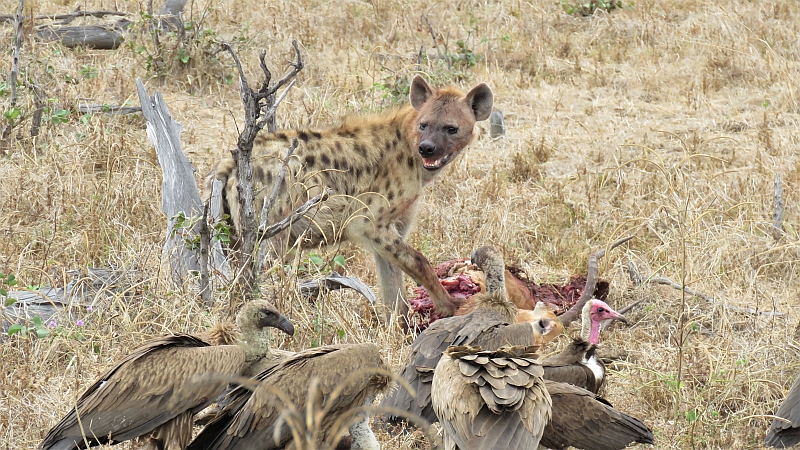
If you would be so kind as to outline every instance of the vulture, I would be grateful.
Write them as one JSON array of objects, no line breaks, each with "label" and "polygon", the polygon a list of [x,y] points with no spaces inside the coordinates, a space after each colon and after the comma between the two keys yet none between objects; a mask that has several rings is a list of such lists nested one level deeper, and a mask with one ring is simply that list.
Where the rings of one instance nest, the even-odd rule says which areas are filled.
[{"label": "vulture", "polygon": [[775,414],[777,417],[788,420],[788,422],[780,419],[774,419],[771,426],[768,434],[765,440],[765,445],[777,448],[788,448],[800,443],[800,375],[794,382],[785,399]]},{"label": "vulture", "polygon": [[[245,304],[237,315],[237,323],[245,339],[232,345],[211,345],[205,339],[185,334],[176,334],[150,340],[135,350],[102,376],[82,394],[74,408],[56,425],[49,431],[39,446],[40,450],[57,450],[80,449],[103,444],[114,444],[141,437],[150,439],[155,448],[167,450],[183,450],[192,438],[192,416],[205,407],[224,390],[227,383],[223,378],[238,376],[247,363],[258,360],[270,351],[266,329],[271,326],[293,336],[294,326],[267,301],[257,300]],[[206,374],[220,375],[219,380],[196,382],[193,377]],[[216,340],[230,341],[218,329]]]},{"label": "vulture", "polygon": [[581,338],[575,340],[559,353],[553,356],[543,359],[541,363],[545,371],[544,379],[567,383],[584,388],[596,394],[598,393],[604,381],[605,373],[605,366],[596,355],[596,347],[599,342],[600,325],[603,320],[620,320],[627,323],[626,319],[601,300],[594,299],[587,301],[582,310],[582,327]]},{"label": "vulture", "polygon": [[[343,433],[343,427],[348,425],[354,448],[378,450],[378,442],[369,426],[369,417],[363,408],[371,405],[378,393],[383,392],[388,385],[388,367],[383,361],[376,346],[371,343],[357,344],[324,346],[300,352],[280,364],[257,375],[254,379],[256,386],[252,392],[247,386],[239,386],[228,394],[221,412],[211,420],[189,446],[189,450],[257,449],[262,450],[292,448],[315,448],[324,442],[333,446]],[[299,438],[304,442],[293,441]]]},{"label": "vulture", "polygon": [[[416,394],[416,399],[405,389],[397,389],[389,393],[380,404],[382,408],[392,408],[420,417],[431,424],[438,420],[431,404],[431,393],[434,370],[445,350],[451,346],[473,345],[488,350],[495,350],[504,345],[528,346],[541,345],[542,335],[548,333],[556,325],[553,320],[544,318],[534,322],[514,323],[517,315],[517,307],[506,299],[504,276],[505,270],[502,255],[493,247],[481,247],[474,252],[471,259],[486,273],[486,292],[474,295],[476,308],[471,313],[437,320],[416,337],[409,359],[399,376],[412,387]],[[389,414],[386,421],[391,425],[398,425],[402,418]],[[542,324],[548,329],[541,329]]]},{"label": "vulture", "polygon": [[550,420],[551,400],[542,378],[543,370],[538,363],[537,346],[529,347],[505,346],[493,351],[484,351],[480,347],[462,346],[451,346],[445,352],[437,365],[433,378],[432,405],[444,431],[444,450],[483,450],[502,448],[511,450],[534,449],[538,446],[546,424]]},{"label": "vulture", "polygon": [[633,443],[654,444],[654,437],[651,430],[642,422],[615,409],[606,401],[592,392],[570,384],[551,381],[545,379],[544,383],[552,402],[552,417],[550,422],[545,428],[540,444],[550,449],[557,450],[569,447],[593,450],[620,450]]}]

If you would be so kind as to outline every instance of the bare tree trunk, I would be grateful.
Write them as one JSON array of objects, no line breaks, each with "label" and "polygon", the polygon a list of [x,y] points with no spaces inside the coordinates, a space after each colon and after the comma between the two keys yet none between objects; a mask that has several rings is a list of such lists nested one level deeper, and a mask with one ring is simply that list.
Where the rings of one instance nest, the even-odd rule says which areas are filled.
[{"label": "bare tree trunk", "polygon": [[[244,297],[249,299],[257,290],[257,265],[255,260],[257,231],[254,209],[254,191],[252,181],[253,170],[251,165],[253,144],[258,132],[271,121],[274,123],[276,110],[293,83],[293,79],[304,66],[297,42],[293,40],[297,61],[291,64],[292,69],[275,84],[270,84],[272,76],[265,63],[266,52],[262,50],[259,60],[265,78],[257,92],[251,89],[245,76],[239,59],[230,44],[224,44],[238,66],[240,82],[240,94],[245,111],[245,125],[237,141],[237,148],[231,152],[237,166],[238,198],[240,209],[240,254],[238,271],[239,275],[238,282]],[[276,98],[277,91],[289,82],[289,86]]]}]

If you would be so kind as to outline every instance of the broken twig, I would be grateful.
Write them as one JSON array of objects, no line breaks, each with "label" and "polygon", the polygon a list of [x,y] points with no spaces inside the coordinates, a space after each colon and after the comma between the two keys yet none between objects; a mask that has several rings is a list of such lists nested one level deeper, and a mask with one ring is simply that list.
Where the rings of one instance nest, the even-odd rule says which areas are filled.
[{"label": "broken twig", "polygon": [[261,221],[259,229],[261,230],[266,228],[266,223],[268,218],[268,214],[274,205],[279,191],[285,177],[287,166],[289,161],[298,145],[298,141],[296,137],[292,139],[291,146],[287,149],[287,154],[283,161],[280,171],[270,196],[268,200],[265,200],[261,213]]},{"label": "broken twig", "polygon": [[259,241],[267,239],[281,232],[289,227],[291,223],[297,220],[306,214],[314,206],[324,201],[332,194],[332,190],[330,188],[326,188],[322,193],[315,196],[296,209],[292,214],[280,221],[268,227],[263,228],[259,228],[259,234],[258,239]]},{"label": "broken twig", "polygon": [[771,233],[776,242],[783,236],[782,225],[784,214],[784,203],[782,183],[779,172],[775,177],[774,184],[774,207],[773,220],[771,229]]}]

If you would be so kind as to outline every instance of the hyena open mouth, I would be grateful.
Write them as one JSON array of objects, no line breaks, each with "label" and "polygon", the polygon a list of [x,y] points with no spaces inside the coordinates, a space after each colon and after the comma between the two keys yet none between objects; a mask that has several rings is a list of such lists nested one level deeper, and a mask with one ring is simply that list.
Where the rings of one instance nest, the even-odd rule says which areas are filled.
[{"label": "hyena open mouth", "polygon": [[438,170],[442,168],[447,164],[448,164],[451,159],[459,153],[454,153],[456,154],[451,154],[435,160],[426,158],[422,158],[423,163],[423,167],[429,171],[434,171]]}]

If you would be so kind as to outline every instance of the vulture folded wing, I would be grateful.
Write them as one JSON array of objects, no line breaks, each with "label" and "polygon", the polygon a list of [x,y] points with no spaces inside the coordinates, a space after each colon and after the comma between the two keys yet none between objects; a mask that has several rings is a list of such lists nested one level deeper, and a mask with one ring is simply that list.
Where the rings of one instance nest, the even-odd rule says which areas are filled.
[{"label": "vulture folded wing", "polygon": [[599,360],[595,358],[596,369],[601,373],[596,373],[586,365],[586,360],[594,355],[596,347],[581,339],[576,339],[559,353],[541,360],[541,364],[545,371],[544,379],[570,384],[590,391],[596,394],[603,384],[605,368]]},{"label": "vulture folded wing", "polygon": [[[400,373],[400,377],[409,384],[416,394],[416,399],[404,387],[397,387],[384,397],[380,407],[396,409],[424,419],[431,423],[437,421],[436,416],[431,406],[431,384],[433,376],[433,371],[446,348],[456,342],[470,343],[480,333],[481,327],[497,325],[484,322],[480,324],[472,324],[472,313],[464,316],[458,316],[438,320],[420,334],[413,343],[409,363],[404,366]],[[388,422],[396,425],[403,418],[389,413]]]},{"label": "vulture folded wing", "polygon": [[[41,444],[41,449],[58,448],[85,448],[83,429],[90,445],[119,442],[142,436],[187,411],[195,412],[206,405],[224,389],[226,381],[189,382],[192,377],[205,374],[236,375],[244,363],[244,354],[238,346],[210,346],[202,340],[189,335],[177,334],[152,340],[138,348],[105,374],[80,397],[75,408],[51,429]],[[76,408],[80,419],[80,424],[76,415]]]},{"label": "vulture folded wing", "polygon": [[[258,375],[259,385],[252,394],[245,393],[243,388],[234,389],[229,396],[229,401],[223,412],[207,425],[187,449],[278,449],[287,445],[293,436],[287,424],[278,424],[279,415],[289,403],[301,410],[306,404],[311,378],[317,377],[321,403],[329,408],[320,425],[324,438],[335,420],[348,410],[360,406],[369,401],[388,384],[388,378],[381,374],[369,373],[371,369],[387,370],[375,345],[371,344],[325,346],[305,351]],[[331,395],[337,388],[341,389],[335,398]],[[277,431],[278,442],[274,438]]]},{"label": "vulture folded wing", "polygon": [[787,422],[774,418],[768,434],[765,440],[766,445],[778,448],[788,448],[800,443],[800,376],[798,376],[789,391],[784,401],[774,415],[791,421]]},{"label": "vulture folded wing", "polygon": [[615,409],[591,392],[572,385],[545,380],[545,385],[552,399],[552,419],[545,429],[540,445],[553,449],[562,449],[570,446],[580,449],[613,450],[622,449],[635,442],[653,444],[655,440],[650,429],[642,422]]},{"label": "vulture folded wing", "polygon": [[[536,363],[537,356],[533,351],[538,347],[528,347],[525,354],[520,353],[511,358],[501,353],[508,347],[495,351],[482,351],[477,347],[451,347],[443,357],[437,367],[433,385],[433,405],[445,432],[445,447],[451,449],[456,446],[462,449],[492,449],[496,448],[519,449],[537,448],[544,427],[550,416],[550,399],[541,378],[542,370]],[[521,371],[516,361],[526,363]]]}]

